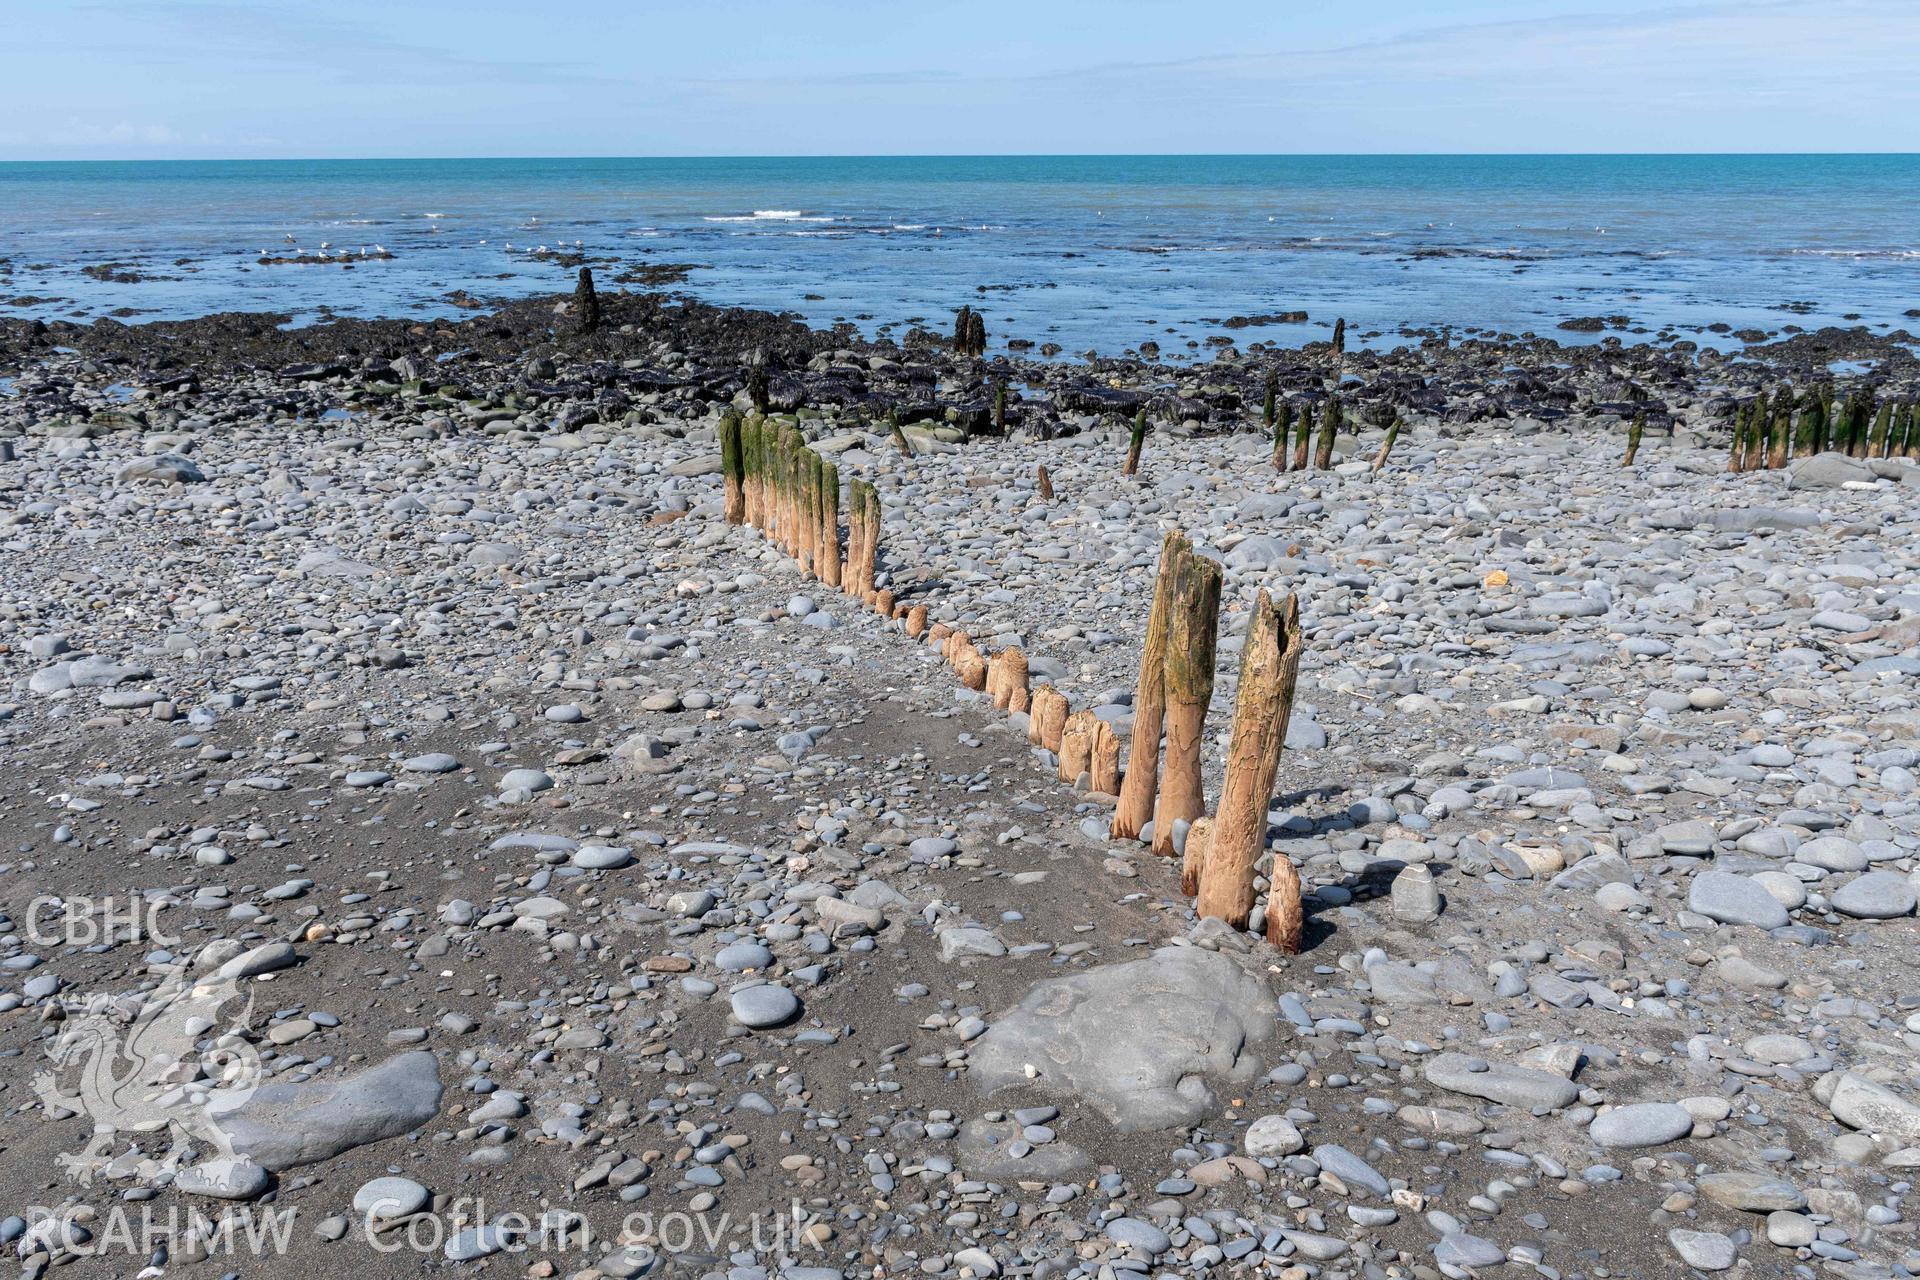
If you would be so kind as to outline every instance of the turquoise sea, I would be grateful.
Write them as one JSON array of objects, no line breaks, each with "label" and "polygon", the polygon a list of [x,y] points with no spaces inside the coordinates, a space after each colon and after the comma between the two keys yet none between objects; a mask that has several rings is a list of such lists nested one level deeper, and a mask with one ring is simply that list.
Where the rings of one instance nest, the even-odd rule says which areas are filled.
[{"label": "turquoise sea", "polygon": [[[604,282],[630,265],[693,264],[680,289],[706,300],[796,312],[815,324],[849,319],[870,335],[922,322],[941,329],[962,302],[985,312],[995,350],[1009,337],[1111,354],[1153,339],[1169,354],[1202,355],[1227,318],[1306,311],[1308,321],[1231,330],[1238,341],[1308,342],[1343,315],[1355,335],[1395,346],[1408,326],[1541,332],[1565,341],[1673,337],[1737,346],[1731,331],[1843,323],[1920,328],[1920,156],[1086,157],[417,160],[0,164],[0,315],[141,320],[232,310],[283,310],[301,324],[327,313],[431,316],[454,312],[453,294],[492,298],[566,289],[572,276],[555,251],[585,253]],[[259,265],[261,255],[347,254],[356,265]],[[1625,326],[1587,334],[1558,328],[1566,319],[1624,316]]]}]

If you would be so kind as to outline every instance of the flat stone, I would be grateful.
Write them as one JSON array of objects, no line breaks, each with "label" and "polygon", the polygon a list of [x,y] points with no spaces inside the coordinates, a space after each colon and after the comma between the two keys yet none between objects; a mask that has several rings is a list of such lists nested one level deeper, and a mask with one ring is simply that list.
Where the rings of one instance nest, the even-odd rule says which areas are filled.
[{"label": "flat stone", "polygon": [[1117,1244],[1157,1257],[1171,1248],[1171,1241],[1167,1233],[1147,1222],[1135,1218],[1121,1217],[1109,1222],[1105,1228],[1107,1236]]},{"label": "flat stone", "polygon": [[225,1200],[246,1201],[255,1199],[266,1191],[271,1181],[269,1170],[252,1160],[232,1157],[216,1157],[179,1171],[174,1180],[174,1186],[184,1193]]},{"label": "flat stone", "polygon": [[1745,1171],[1727,1171],[1701,1175],[1696,1182],[1697,1189],[1703,1196],[1722,1207],[1746,1212],[1767,1213],[1778,1211],[1797,1211],[1806,1207],[1806,1197],[1790,1181],[1771,1175]]},{"label": "flat stone", "polygon": [[1670,1103],[1639,1103],[1616,1107],[1596,1117],[1590,1125],[1589,1136],[1598,1145],[1609,1148],[1629,1148],[1661,1145],[1678,1140],[1691,1132],[1694,1122],[1692,1115],[1683,1107]]},{"label": "flat stone", "polygon": [[1838,1120],[1857,1130],[1889,1136],[1908,1144],[1920,1142],[1920,1107],[1885,1087],[1863,1076],[1848,1071],[1832,1073],[1817,1082],[1814,1095],[1823,1102]]},{"label": "flat stone", "polygon": [[785,1023],[797,1015],[800,1009],[800,1000],[787,988],[773,984],[759,984],[734,992],[729,1002],[733,1016],[741,1025],[751,1028],[768,1028]]},{"label": "flat stone", "polygon": [[1322,1144],[1313,1149],[1311,1157],[1324,1171],[1330,1172],[1350,1187],[1360,1188],[1384,1199],[1391,1194],[1391,1186],[1387,1178],[1358,1156],[1338,1144]]},{"label": "flat stone", "polygon": [[1286,1115],[1270,1114],[1256,1119],[1248,1128],[1244,1137],[1244,1147],[1248,1155],[1256,1157],[1280,1157],[1293,1154],[1303,1149],[1306,1144],[1297,1126]]},{"label": "flat stone", "polygon": [[1861,919],[1891,919],[1914,914],[1917,895],[1905,875],[1888,871],[1874,871],[1855,878],[1832,893],[1830,901],[1833,908],[1842,914]]},{"label": "flat stone", "polygon": [[1435,1259],[1440,1265],[1458,1268],[1487,1268],[1503,1264],[1507,1256],[1503,1248],[1491,1240],[1454,1230],[1444,1235],[1435,1247]]},{"label": "flat stone", "polygon": [[1447,1052],[1435,1055],[1427,1064],[1424,1073],[1429,1083],[1450,1091],[1530,1111],[1547,1111],[1567,1107],[1579,1096],[1579,1088],[1572,1080],[1548,1072],[1507,1064],[1489,1063],[1457,1053]]},{"label": "flat stone", "polygon": [[1668,1239],[1675,1252],[1689,1265],[1704,1271],[1722,1271],[1733,1267],[1737,1257],[1737,1248],[1729,1236],[1719,1233],[1676,1228],[1669,1231]]},{"label": "flat stone", "polygon": [[1751,926],[1768,930],[1785,926],[1790,918],[1786,908],[1762,886],[1747,877],[1728,872],[1706,871],[1694,876],[1689,892],[1689,908],[1695,912],[1719,923]]},{"label": "flat stone", "polygon": [[352,1205],[355,1213],[360,1219],[378,1222],[409,1217],[425,1209],[432,1197],[427,1187],[409,1178],[394,1176],[374,1178],[360,1186],[354,1195]]},{"label": "flat stone", "polygon": [[744,941],[731,944],[715,954],[715,965],[726,972],[742,972],[750,970],[763,970],[771,966],[774,960],[773,952],[759,943]]}]

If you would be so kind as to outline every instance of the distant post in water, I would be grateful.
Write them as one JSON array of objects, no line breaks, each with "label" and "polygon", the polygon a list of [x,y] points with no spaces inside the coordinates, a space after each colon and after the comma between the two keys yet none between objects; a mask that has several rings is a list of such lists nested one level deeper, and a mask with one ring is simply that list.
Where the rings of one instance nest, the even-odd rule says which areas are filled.
[{"label": "distant post in water", "polygon": [[577,332],[584,335],[596,332],[601,325],[601,310],[591,269],[585,265],[579,268],[573,299],[573,309]]}]

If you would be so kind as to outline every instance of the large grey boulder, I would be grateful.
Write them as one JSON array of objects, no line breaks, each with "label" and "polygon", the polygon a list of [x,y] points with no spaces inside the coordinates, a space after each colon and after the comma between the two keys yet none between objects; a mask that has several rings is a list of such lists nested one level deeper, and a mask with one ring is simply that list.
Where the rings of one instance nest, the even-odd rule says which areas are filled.
[{"label": "large grey boulder", "polygon": [[318,1162],[359,1146],[408,1133],[431,1120],[439,1112],[441,1088],[435,1054],[424,1050],[400,1054],[374,1067],[345,1078],[304,1083],[274,1083],[259,1088],[233,1109],[215,1118],[235,1152],[272,1172]]},{"label": "large grey boulder", "polygon": [[1218,1104],[1208,1082],[1217,1079],[1244,1086],[1260,1072],[1255,1053],[1275,1032],[1274,1000],[1263,976],[1234,956],[1193,947],[1166,947],[1140,960],[1040,982],[974,1043],[970,1077],[983,1094],[1021,1085],[1086,1101],[1124,1132],[1191,1125],[1212,1112]]},{"label": "large grey boulder", "polygon": [[1890,479],[1907,483],[1920,482],[1920,470],[1900,461],[1889,459],[1856,459],[1837,452],[1824,452],[1789,463],[1787,485],[1788,489],[1837,488],[1849,483],[1871,483],[1878,479]]}]

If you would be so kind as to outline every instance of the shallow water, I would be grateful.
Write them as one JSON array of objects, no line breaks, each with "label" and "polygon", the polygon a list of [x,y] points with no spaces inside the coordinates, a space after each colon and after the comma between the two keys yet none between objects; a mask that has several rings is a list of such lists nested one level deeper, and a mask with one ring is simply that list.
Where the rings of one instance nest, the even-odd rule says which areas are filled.
[{"label": "shallow water", "polygon": [[[1920,159],[1912,156],[1624,157],[1172,157],[0,163],[0,300],[46,299],[0,307],[0,314],[90,318],[126,308],[128,321],[230,310],[281,310],[305,323],[325,313],[457,315],[450,293],[489,298],[567,289],[573,273],[551,255],[579,246],[606,287],[624,265],[697,263],[681,288],[709,301],[790,310],[819,325],[850,318],[867,334],[920,322],[944,331],[962,302],[985,312],[994,349],[1010,336],[1111,353],[1153,338],[1170,354],[1204,354],[1207,336],[1295,344],[1323,337],[1336,314],[1347,317],[1353,342],[1376,329],[1394,346],[1404,325],[1535,331],[1570,342],[1649,339],[1665,326],[1722,347],[1737,339],[1698,331],[1713,323],[1772,331],[1832,323],[1920,327],[1903,313],[1920,302],[1920,231],[1910,215]],[[260,256],[323,251],[353,265],[259,265]],[[1223,319],[1300,310],[1309,322],[1225,329]],[[1557,329],[1563,319],[1623,315],[1629,326],[1588,334]],[[396,255],[389,261],[357,261],[377,246]]]}]

